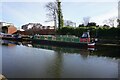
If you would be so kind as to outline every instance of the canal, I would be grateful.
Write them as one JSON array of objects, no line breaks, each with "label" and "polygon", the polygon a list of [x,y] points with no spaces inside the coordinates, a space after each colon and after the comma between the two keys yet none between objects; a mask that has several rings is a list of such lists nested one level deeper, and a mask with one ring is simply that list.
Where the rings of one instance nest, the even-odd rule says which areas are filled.
[{"label": "canal", "polygon": [[118,78],[118,70],[120,55],[119,57],[120,48],[119,50],[120,47],[112,46],[96,46],[96,48],[74,48],[60,47],[44,45],[37,44],[33,44],[26,42],[15,42],[3,40],[1,40],[0,50],[1,50],[0,54],[1,60],[0,64],[1,66],[0,70],[4,76],[5,76],[8,78]]}]

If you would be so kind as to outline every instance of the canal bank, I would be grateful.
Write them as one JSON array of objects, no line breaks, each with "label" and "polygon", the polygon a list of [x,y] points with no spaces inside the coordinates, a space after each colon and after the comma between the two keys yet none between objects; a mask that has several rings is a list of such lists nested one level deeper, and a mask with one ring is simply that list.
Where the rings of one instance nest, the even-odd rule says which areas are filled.
[{"label": "canal bank", "polygon": [[85,32],[84,31],[81,37],[79,37],[71,35],[41,35],[37,34],[32,36],[28,35],[30,36],[24,35],[18,35],[18,36],[6,34],[2,35],[1,39],[6,40],[16,41],[21,42],[27,41],[32,43],[35,44],[33,43],[37,44],[50,45],[64,47],[64,46],[67,47],[81,48],[81,47],[85,48],[87,47],[91,47],[100,46],[98,45],[103,46],[120,46],[120,40],[103,39],[93,38],[90,37],[90,35],[89,31]]},{"label": "canal bank", "polygon": [[2,38],[3,39],[7,40],[22,41],[31,41],[32,43],[43,44],[50,45],[59,46],[74,47],[78,48],[83,47],[87,47],[88,45],[89,44],[90,44],[92,40],[91,41],[90,35],[88,30],[86,33],[85,31],[81,37],[77,37],[72,35],[41,35],[37,34],[33,36],[24,37],[22,36],[18,36],[16,37],[13,35],[4,34]]},{"label": "canal bank", "polygon": [[[18,42],[27,42],[31,43],[35,44],[33,43],[38,44],[42,44],[49,45],[58,46],[65,47],[63,46],[69,47],[73,47],[77,48],[85,46],[83,47],[87,47],[87,44],[82,43],[78,43],[68,42],[70,43],[62,42],[53,41],[45,40],[40,40],[34,39],[27,37],[23,37],[25,38],[16,38],[18,39],[10,38],[2,38],[2,40],[6,40]],[[98,42],[96,42],[95,46],[120,46],[120,40],[109,40],[105,39],[107,40],[103,39],[99,39],[101,40],[98,40]]]}]

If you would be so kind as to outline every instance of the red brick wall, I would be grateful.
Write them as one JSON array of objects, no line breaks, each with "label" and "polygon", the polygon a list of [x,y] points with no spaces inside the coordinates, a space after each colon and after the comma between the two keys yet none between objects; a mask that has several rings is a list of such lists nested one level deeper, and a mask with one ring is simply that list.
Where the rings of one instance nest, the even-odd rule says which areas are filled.
[{"label": "red brick wall", "polygon": [[8,29],[8,34],[12,34],[16,32],[17,30],[17,28],[13,26],[9,26]]}]

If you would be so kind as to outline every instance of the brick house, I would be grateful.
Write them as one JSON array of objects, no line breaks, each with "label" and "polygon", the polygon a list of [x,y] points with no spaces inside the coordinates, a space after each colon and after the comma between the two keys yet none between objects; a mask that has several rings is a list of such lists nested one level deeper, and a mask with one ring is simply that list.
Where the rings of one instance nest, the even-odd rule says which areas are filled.
[{"label": "brick house", "polygon": [[10,23],[0,22],[0,26],[1,24],[0,28],[0,32],[8,34],[12,34],[16,32],[17,32],[17,28],[12,24]]}]

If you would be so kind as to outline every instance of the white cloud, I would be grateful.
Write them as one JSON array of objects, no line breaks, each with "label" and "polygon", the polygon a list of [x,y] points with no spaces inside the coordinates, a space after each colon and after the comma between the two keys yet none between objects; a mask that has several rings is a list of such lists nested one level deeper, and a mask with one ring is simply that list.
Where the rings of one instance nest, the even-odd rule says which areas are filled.
[{"label": "white cloud", "polygon": [[[9,17],[9,19],[5,19],[5,22],[7,20],[7,22],[11,22],[11,21],[14,21],[12,23],[14,23],[14,25],[17,25],[16,27],[19,27],[22,26],[23,24],[27,24],[27,23],[40,23],[43,24],[44,23],[44,19],[41,19],[41,16],[44,16],[40,14],[40,12],[39,11],[34,12],[35,14],[31,13],[31,11],[28,10],[28,11],[21,11],[21,10],[18,10],[5,6],[3,10],[4,10],[4,13],[7,14],[8,17]],[[8,13],[8,14],[7,13]],[[10,16],[10,17],[9,16]],[[16,22],[17,22],[17,23]]]},{"label": "white cloud", "polygon": [[54,26],[54,21],[50,21],[52,22],[43,22],[43,24],[41,25],[46,26]]},{"label": "white cloud", "polygon": [[117,9],[113,9],[110,11],[101,15],[95,16],[90,19],[91,22],[95,22],[99,25],[103,25],[103,21],[113,17],[118,17],[118,9],[116,8]]},{"label": "white cloud", "polygon": [[2,19],[2,3],[0,3],[0,22]]},{"label": "white cloud", "polygon": [[[20,10],[16,10],[9,7],[6,7],[8,8],[3,10],[6,10],[9,14],[10,15],[14,18],[16,18],[18,22],[23,23],[20,25],[25,24],[31,22],[33,23],[36,22],[34,23],[38,22],[39,24],[39,21],[42,25],[49,26],[47,25],[53,26],[54,24],[54,22],[47,22],[49,23],[45,22],[44,22],[43,18],[41,22],[41,18],[37,17],[39,16],[37,15],[44,16],[39,14],[40,13],[35,13],[34,17],[30,16],[32,15],[30,14],[25,15],[24,13],[26,13],[26,11],[22,13],[20,12],[18,11]],[[103,21],[110,18],[111,17],[119,15],[118,14],[118,13],[117,9],[114,9],[108,12],[109,13],[104,13],[104,14],[92,17],[90,20],[95,22],[101,25],[102,23],[103,25]],[[56,1],[54,0],[43,0],[45,1],[41,0],[33,0],[35,1],[31,0],[23,0],[25,1],[21,0],[2,0],[2,2],[43,2]],[[90,1],[86,0],[61,0],[61,1],[65,2],[63,1],[68,2],[74,2],[78,1],[83,2],[91,2],[89,1],[93,2],[91,1],[96,2],[96,1],[99,2],[99,1],[95,0],[88,0]],[[105,2],[115,2],[118,0],[103,0],[105,1],[101,0],[100,0],[102,3],[102,1]],[[74,21],[79,24],[80,21],[78,20]]]},{"label": "white cloud", "polygon": [[[118,0],[60,0],[63,2],[118,2]],[[52,2],[56,0],[2,0],[0,1],[3,2],[51,2],[52,1]]]},{"label": "white cloud", "polygon": [[[7,7],[4,9],[6,13],[10,13],[8,14],[13,17],[15,19],[20,21],[21,22],[29,21],[30,19],[30,18],[25,16],[24,14],[20,13],[17,11],[9,7]],[[4,11],[3,10],[3,12],[4,12]]]},{"label": "white cloud", "polygon": [[67,2],[118,2],[118,0],[62,0],[60,1]]},{"label": "white cloud", "polygon": [[51,2],[52,1],[52,2],[56,0],[2,0],[0,1],[3,2]]}]

